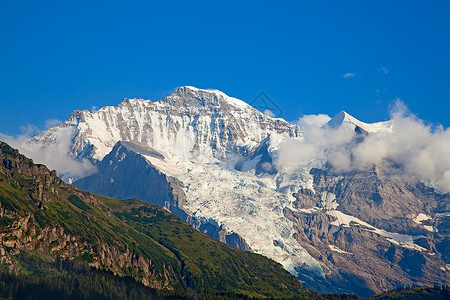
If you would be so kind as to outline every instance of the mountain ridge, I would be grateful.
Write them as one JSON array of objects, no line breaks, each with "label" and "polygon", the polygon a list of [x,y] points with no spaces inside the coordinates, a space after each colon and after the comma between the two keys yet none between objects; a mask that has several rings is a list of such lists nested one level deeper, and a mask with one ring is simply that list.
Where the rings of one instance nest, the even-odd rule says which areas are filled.
[{"label": "mountain ridge", "polygon": [[[181,87],[162,100],[153,102],[149,100],[135,99],[121,101],[120,105],[104,107],[92,113],[86,110],[73,112],[69,120],[58,126],[43,132],[35,136],[28,142],[28,146],[35,149],[44,148],[53,144],[64,135],[70,136],[72,140],[71,145],[68,150],[69,155],[78,159],[88,158],[95,161],[100,160],[109,152],[117,141],[124,140],[142,143],[161,151],[170,148],[172,152],[167,154],[196,158],[200,156],[209,161],[224,159],[229,154],[243,152],[248,145],[255,145],[269,134],[285,134],[289,136],[298,136],[299,128],[281,119],[273,119],[258,111],[242,101],[228,96],[221,92]],[[253,120],[247,123],[242,120]]]}]

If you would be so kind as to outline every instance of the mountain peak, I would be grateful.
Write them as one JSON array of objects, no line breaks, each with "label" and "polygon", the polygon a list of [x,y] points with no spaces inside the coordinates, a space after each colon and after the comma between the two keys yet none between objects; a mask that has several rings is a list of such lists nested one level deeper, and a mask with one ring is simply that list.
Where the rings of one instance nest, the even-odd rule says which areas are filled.
[{"label": "mountain peak", "polygon": [[231,97],[219,90],[213,89],[202,89],[191,86],[181,86],[176,89],[172,94],[165,98],[170,100],[171,96],[176,96],[184,98],[187,97],[195,99],[200,101],[202,105],[210,103],[218,103],[223,102],[237,108],[251,108],[251,106],[245,102],[236,98]]},{"label": "mountain peak", "polygon": [[138,102],[145,102],[147,101],[152,102],[151,100],[147,100],[142,98],[125,98],[117,105],[118,107],[123,106],[136,104]]},{"label": "mountain peak", "polygon": [[342,110],[332,118],[329,122],[324,125],[325,127],[334,128],[338,128],[341,126],[349,126],[357,130],[361,130],[365,132],[380,133],[390,133],[392,130],[392,122],[390,121],[381,122],[373,123],[365,123],[355,118],[346,112]]},{"label": "mountain peak", "polygon": [[343,124],[344,123],[351,123],[355,125],[358,125],[354,123],[362,123],[356,119],[346,112],[342,110],[332,118],[326,125],[331,128],[337,128]]}]

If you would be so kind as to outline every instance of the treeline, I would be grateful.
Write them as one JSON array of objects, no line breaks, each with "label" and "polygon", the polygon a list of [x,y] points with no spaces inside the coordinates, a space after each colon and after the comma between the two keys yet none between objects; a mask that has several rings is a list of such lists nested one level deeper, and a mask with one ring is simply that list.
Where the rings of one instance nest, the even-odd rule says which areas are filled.
[{"label": "treeline", "polygon": [[322,295],[325,299],[330,300],[357,300],[360,298],[356,295],[352,294],[338,293],[334,293],[336,294],[326,294]]},{"label": "treeline", "polygon": [[41,275],[14,274],[4,271],[0,272],[0,298],[11,299],[61,299],[65,300],[74,299],[154,299],[165,299],[154,290],[143,285],[130,278],[123,278],[116,276],[109,272],[83,269],[72,265],[70,267],[77,270],[58,272],[54,274]]},{"label": "treeline", "polygon": [[[211,290],[196,294],[191,291],[182,294],[178,293],[174,294],[166,291],[161,294],[156,291],[145,286],[128,277],[118,277],[109,272],[91,270],[89,271],[74,273],[66,272],[55,275],[48,275],[44,276],[40,275],[13,274],[6,272],[0,272],[0,300],[7,299],[42,300],[84,300],[147,299],[214,299],[231,300],[235,299],[244,300],[255,300],[261,298],[255,298],[244,294],[236,293],[231,291],[227,292]],[[298,299],[305,299],[303,296]]]},{"label": "treeline", "polygon": [[6,299],[45,300],[85,300],[128,299],[132,300],[149,299],[225,299],[229,300],[236,299],[246,300],[259,299],[247,295],[229,291],[207,290],[197,294],[191,290],[181,291],[159,291],[149,288],[129,277],[118,277],[111,272],[98,270],[90,267],[82,262],[56,259],[53,263],[45,263],[35,260],[33,256],[27,256],[22,259],[35,267],[29,274],[16,274],[9,272],[6,267],[0,264],[0,300]]},{"label": "treeline", "polygon": [[395,290],[373,296],[367,298],[367,300],[393,300],[397,299],[408,300],[446,300],[450,299],[450,287],[447,285],[441,285],[443,286],[425,287],[418,287],[414,288],[410,287],[402,287]]},{"label": "treeline", "polygon": [[[149,288],[129,277],[118,277],[111,272],[98,270],[90,267],[82,262],[56,259],[54,263],[35,261],[34,256],[28,256],[22,260],[37,268],[26,274],[12,274],[4,266],[0,265],[0,300],[7,299],[43,300],[50,299],[72,300],[79,299],[137,299],[236,299],[249,300],[258,298],[231,290],[225,291],[211,289],[196,293],[190,289],[183,291],[159,291]],[[450,291],[449,286],[444,286],[409,288],[401,288],[381,294],[366,298],[376,300],[390,299],[439,300],[450,299]],[[302,295],[294,296],[293,299],[317,299],[340,300],[355,300],[359,298],[355,295],[345,294],[336,294],[320,295],[316,292],[309,295]]]},{"label": "treeline", "polygon": [[[42,300],[85,300],[140,299],[214,299],[231,300],[235,299],[244,300],[255,300],[261,298],[256,298],[240,293],[209,290],[196,294],[191,291],[186,291],[186,293],[171,293],[166,291],[161,294],[156,291],[143,285],[128,277],[118,277],[109,272],[98,271],[93,269],[93,270],[76,273],[65,272],[54,275],[31,275],[21,274],[17,275],[6,272],[0,272],[0,300],[7,299]],[[305,299],[305,297],[299,297],[299,299]]]}]

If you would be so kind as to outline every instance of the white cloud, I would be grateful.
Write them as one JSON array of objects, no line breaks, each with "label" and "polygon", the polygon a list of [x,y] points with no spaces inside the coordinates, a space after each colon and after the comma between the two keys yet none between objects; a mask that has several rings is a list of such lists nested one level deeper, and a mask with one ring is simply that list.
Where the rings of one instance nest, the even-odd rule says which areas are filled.
[{"label": "white cloud", "polygon": [[[56,144],[52,144],[45,148],[45,150],[38,148],[34,148],[27,144],[27,141],[34,135],[41,131],[36,126],[30,125],[21,128],[21,134],[15,136],[11,136],[0,133],[0,139],[13,147],[18,149],[21,153],[30,158],[36,163],[45,164],[50,170],[55,169],[63,180],[67,180],[70,178],[79,178],[87,176],[94,173],[96,171],[96,167],[88,160],[84,159],[80,161],[69,156],[69,149],[72,137],[72,132],[66,132],[62,135]],[[48,120],[45,125],[56,124],[56,120]]]},{"label": "white cloud", "polygon": [[328,115],[324,114],[319,114],[315,115],[314,114],[310,115],[304,115],[300,118],[295,123],[301,127],[308,127],[315,126],[320,127],[324,125],[331,119]]},{"label": "white cloud", "polygon": [[50,119],[45,122],[45,128],[48,129],[59,125],[63,122],[57,119]]},{"label": "white cloud", "polygon": [[275,156],[275,163],[278,168],[289,168],[307,165],[313,160],[332,160],[334,165],[340,169],[349,169],[343,166],[348,160],[345,156],[350,156],[346,148],[354,137],[354,131],[348,127],[331,128],[325,127],[311,126],[304,128],[302,139],[288,139],[284,141],[279,145],[279,149]]},{"label": "white cloud", "polygon": [[15,137],[4,134],[0,132],[0,140],[1,140],[9,144],[10,144],[10,146],[18,148],[15,146],[26,142],[30,137],[40,132],[39,128],[33,125],[27,124],[29,125],[23,126],[20,128],[20,132],[21,133],[16,136]]},{"label": "white cloud", "polygon": [[355,73],[347,73],[342,76],[342,77],[346,79],[354,77],[358,74]]},{"label": "white cloud", "polygon": [[273,118],[274,116],[275,118],[275,115],[271,110],[267,109],[263,111],[263,113],[268,116]]},{"label": "white cloud", "polygon": [[389,70],[388,69],[384,67],[381,67],[377,70],[381,73],[388,74],[389,72]]},{"label": "white cloud", "polygon": [[275,163],[278,168],[293,168],[307,165],[314,160],[320,160],[327,161],[336,172],[370,169],[375,165],[386,170],[400,172],[417,178],[431,184],[442,192],[450,192],[450,128],[445,129],[441,127],[434,129],[409,112],[403,102],[398,99],[391,111],[392,121],[392,133],[371,133],[362,140],[356,138],[357,134],[351,128],[344,126],[335,129],[326,127],[310,126],[303,127],[304,135],[303,139],[288,139],[281,143],[278,150],[274,155]]}]

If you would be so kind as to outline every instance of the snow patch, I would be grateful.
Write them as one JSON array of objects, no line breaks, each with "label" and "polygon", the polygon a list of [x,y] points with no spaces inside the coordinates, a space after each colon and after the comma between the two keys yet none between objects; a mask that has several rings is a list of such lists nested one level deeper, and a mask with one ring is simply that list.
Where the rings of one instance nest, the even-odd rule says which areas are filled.
[{"label": "snow patch", "polygon": [[336,201],[336,197],[335,194],[325,191],[321,193],[321,204],[324,210],[332,210],[336,209],[339,205]]},{"label": "snow patch", "polygon": [[328,245],[329,248],[333,251],[344,254],[349,254],[353,255],[353,253],[345,251],[341,249],[336,246],[332,245]]},{"label": "snow patch", "polygon": [[419,213],[413,220],[413,222],[424,227],[427,231],[433,232],[437,232],[437,228],[435,228],[432,226],[428,225],[424,225],[423,222],[432,219],[431,217],[423,213]]},{"label": "snow patch", "polygon": [[330,210],[325,213],[336,218],[337,219],[330,224],[336,226],[350,227],[350,223],[353,222],[363,226],[363,229],[377,234],[384,237],[389,241],[394,244],[398,245],[402,247],[411,249],[419,251],[426,251],[426,249],[414,243],[414,240],[424,236],[414,236],[403,234],[389,232],[375,227],[353,216],[345,214],[343,212],[336,210]]}]

